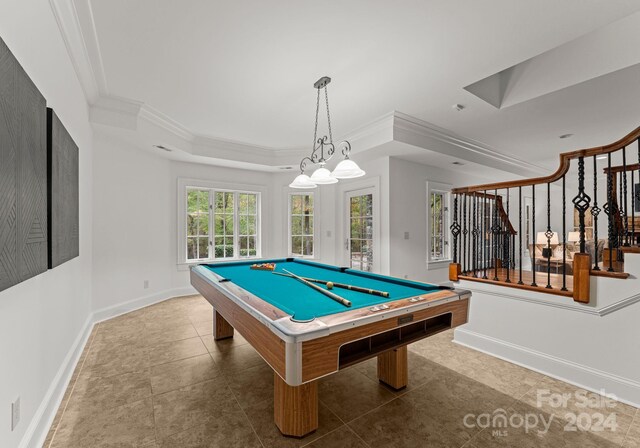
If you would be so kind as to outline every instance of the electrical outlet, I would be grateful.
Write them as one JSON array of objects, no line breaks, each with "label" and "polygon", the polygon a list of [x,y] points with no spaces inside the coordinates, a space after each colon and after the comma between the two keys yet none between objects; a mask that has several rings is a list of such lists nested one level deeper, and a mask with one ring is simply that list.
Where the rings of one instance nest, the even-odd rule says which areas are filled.
[{"label": "electrical outlet", "polygon": [[144,289],[148,289],[149,287],[149,280],[144,280]]},{"label": "electrical outlet", "polygon": [[409,239],[409,232],[406,232],[405,230],[404,235],[404,239],[407,240]]},{"label": "electrical outlet", "polygon": [[20,420],[20,397],[18,397],[11,405],[11,430],[13,431],[17,426]]}]

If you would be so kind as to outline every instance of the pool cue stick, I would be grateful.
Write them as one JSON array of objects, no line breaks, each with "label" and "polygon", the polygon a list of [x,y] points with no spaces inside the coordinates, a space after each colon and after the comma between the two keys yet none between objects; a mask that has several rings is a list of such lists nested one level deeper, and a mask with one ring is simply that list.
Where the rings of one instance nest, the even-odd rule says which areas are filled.
[{"label": "pool cue stick", "polygon": [[351,307],[351,302],[341,297],[340,296],[322,288],[290,272],[291,271],[283,270],[297,280],[312,288],[347,307]]},{"label": "pool cue stick", "polygon": [[[389,297],[389,293],[385,291],[382,291],[366,288],[353,285],[333,282],[331,282],[336,287],[355,291],[374,295],[384,297]],[[301,277],[305,280],[315,283],[325,284],[329,283],[330,281],[305,277]],[[291,276],[290,274],[282,273],[273,271],[273,273],[278,275],[285,276]]]}]

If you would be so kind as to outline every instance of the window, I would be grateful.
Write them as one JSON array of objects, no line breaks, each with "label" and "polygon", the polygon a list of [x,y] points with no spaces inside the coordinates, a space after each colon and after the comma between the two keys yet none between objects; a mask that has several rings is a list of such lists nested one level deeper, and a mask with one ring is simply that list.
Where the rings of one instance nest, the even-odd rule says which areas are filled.
[{"label": "window", "polygon": [[313,193],[297,194],[289,194],[289,236],[290,254],[294,256],[309,257],[314,257],[314,198]]},{"label": "window", "polygon": [[433,184],[427,187],[428,197],[427,212],[428,226],[428,263],[446,262],[450,261],[449,232],[449,189],[444,185]]},{"label": "window", "polygon": [[260,252],[259,247],[259,209],[260,194],[252,192],[219,190],[215,189],[186,187],[187,212],[186,221],[186,261],[219,260],[258,257]]},{"label": "window", "polygon": [[370,272],[373,270],[373,193],[361,194],[357,191],[349,193],[349,225],[350,229],[349,246],[350,267],[354,269]]}]

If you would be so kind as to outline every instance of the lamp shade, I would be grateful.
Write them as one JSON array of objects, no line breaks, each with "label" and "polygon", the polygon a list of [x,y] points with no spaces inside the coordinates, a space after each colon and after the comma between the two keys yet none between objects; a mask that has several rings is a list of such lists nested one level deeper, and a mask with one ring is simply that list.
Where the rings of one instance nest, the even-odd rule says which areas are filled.
[{"label": "lamp shade", "polygon": [[327,168],[321,166],[320,168],[316,169],[310,178],[310,180],[312,183],[321,185],[337,183],[338,181]]},{"label": "lamp shade", "polygon": [[541,245],[547,245],[548,243],[552,245],[557,245],[559,244],[559,240],[558,233],[553,231],[553,235],[549,242],[545,233],[546,232],[537,232],[536,243],[536,244]]},{"label": "lamp shade", "polygon": [[349,159],[345,159],[338,163],[332,174],[334,178],[341,179],[347,179],[360,177],[366,174],[355,162]]},{"label": "lamp shade", "polygon": [[312,189],[318,186],[313,182],[311,180],[309,176],[305,174],[299,174],[289,186],[290,188],[303,189]]},{"label": "lamp shade", "polygon": [[579,232],[573,231],[575,232],[569,232],[567,237],[567,241],[570,242],[574,243],[579,241],[580,239],[580,232]]}]

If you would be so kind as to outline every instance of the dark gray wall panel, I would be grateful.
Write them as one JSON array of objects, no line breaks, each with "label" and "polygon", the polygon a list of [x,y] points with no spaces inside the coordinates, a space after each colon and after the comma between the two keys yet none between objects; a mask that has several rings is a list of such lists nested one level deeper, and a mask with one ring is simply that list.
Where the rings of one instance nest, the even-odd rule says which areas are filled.
[{"label": "dark gray wall panel", "polygon": [[49,268],[53,268],[78,256],[79,252],[79,171],[78,148],[73,140],[53,110],[48,108],[47,113],[48,128],[47,141],[48,154],[49,228]]},{"label": "dark gray wall panel", "polygon": [[47,195],[46,110],[46,101],[2,40],[0,38],[0,291],[43,272],[47,269]]}]

